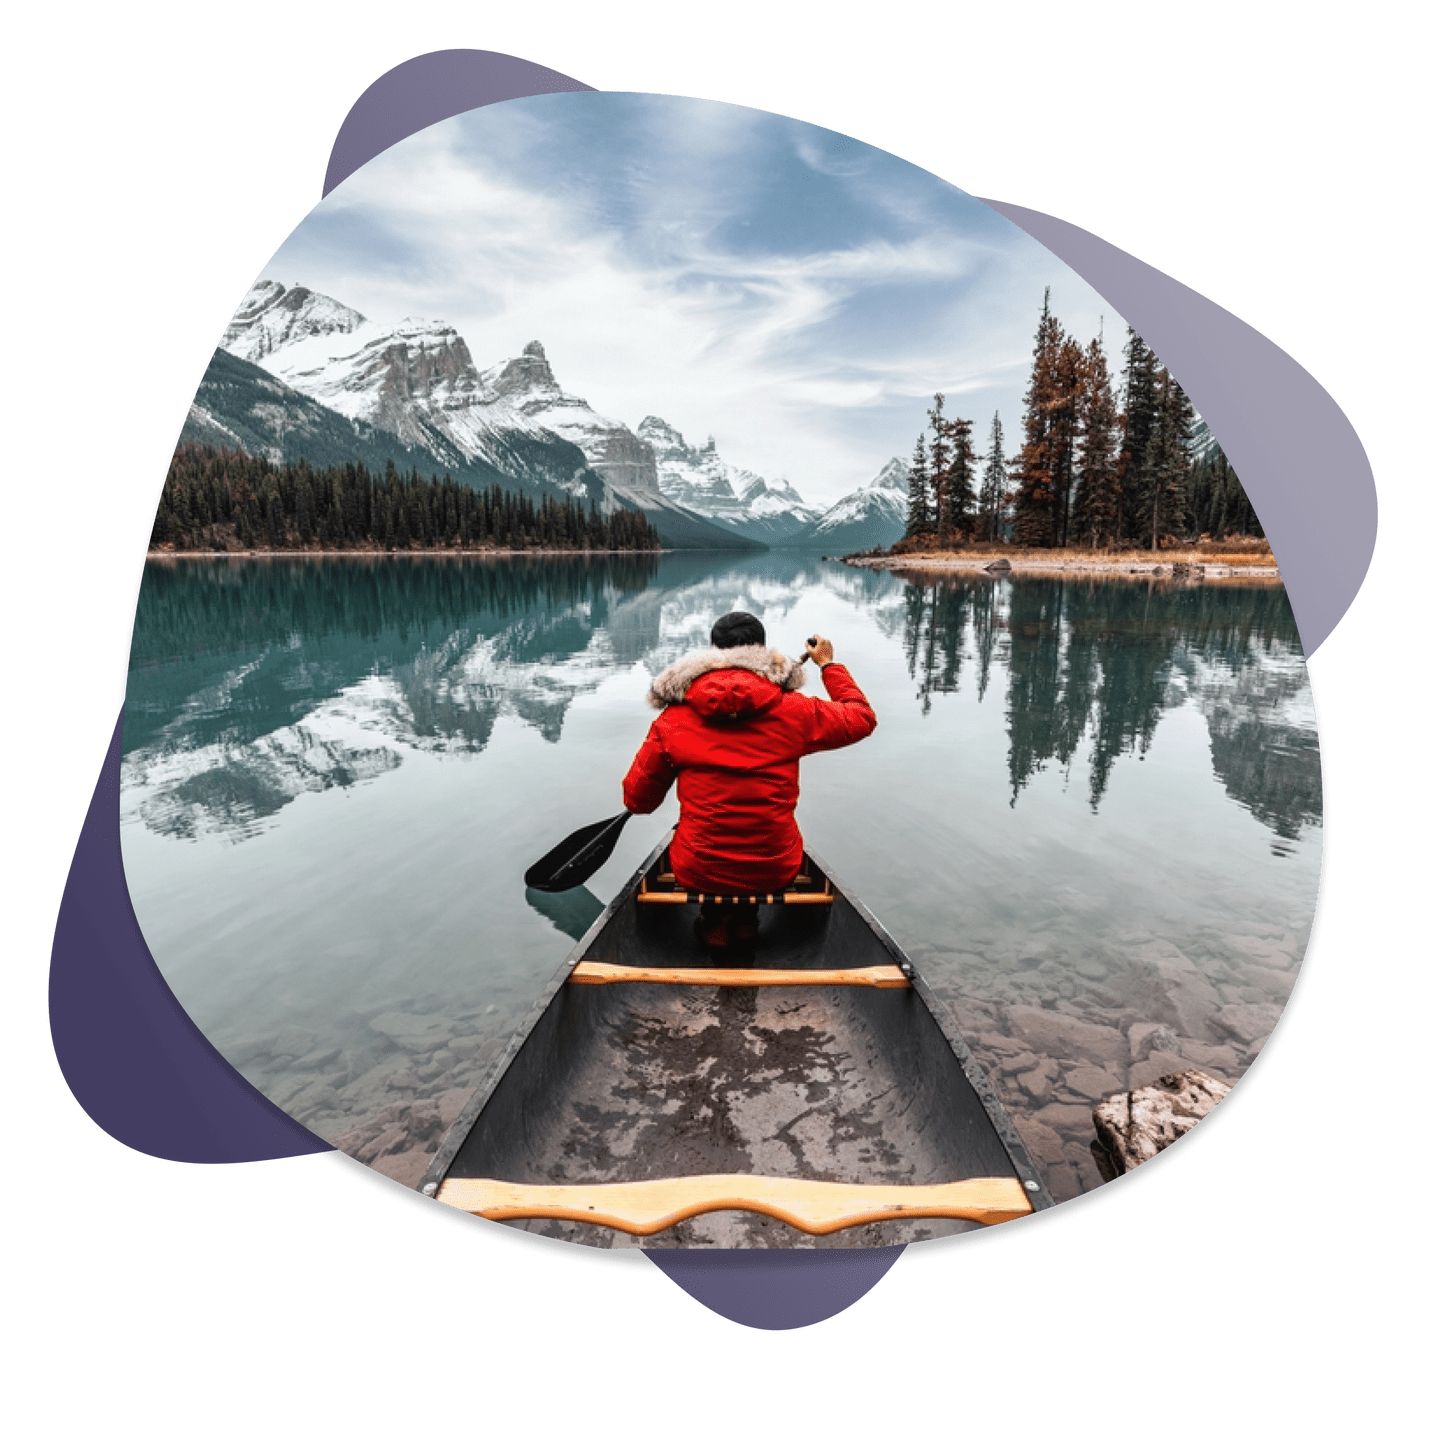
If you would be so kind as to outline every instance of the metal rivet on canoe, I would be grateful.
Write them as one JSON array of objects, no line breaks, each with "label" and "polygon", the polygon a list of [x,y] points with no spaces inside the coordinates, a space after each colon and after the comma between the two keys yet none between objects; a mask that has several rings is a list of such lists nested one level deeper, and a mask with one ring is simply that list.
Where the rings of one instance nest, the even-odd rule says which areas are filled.
[{"label": "metal rivet on canoe", "polygon": [[1036,1192],[1039,1190],[1039,1183],[1033,1180],[1024,1180],[1024,1187],[1027,1191]]},{"label": "metal rivet on canoe", "polygon": [[425,1184],[422,1189],[422,1193],[426,1195],[434,1195],[438,1189],[438,1183],[432,1181]]}]

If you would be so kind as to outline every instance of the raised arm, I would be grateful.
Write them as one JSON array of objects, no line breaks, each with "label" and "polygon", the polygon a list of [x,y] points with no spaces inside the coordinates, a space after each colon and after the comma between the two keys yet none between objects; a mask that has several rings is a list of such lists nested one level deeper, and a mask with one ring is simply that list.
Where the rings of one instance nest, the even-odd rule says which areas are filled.
[{"label": "raised arm", "polygon": [[862,740],[873,732],[877,724],[877,717],[864,694],[844,666],[834,661],[833,644],[817,635],[807,642],[807,654],[821,669],[822,680],[830,698],[829,702],[814,701],[812,715],[813,729],[807,749],[814,751],[840,748]]}]

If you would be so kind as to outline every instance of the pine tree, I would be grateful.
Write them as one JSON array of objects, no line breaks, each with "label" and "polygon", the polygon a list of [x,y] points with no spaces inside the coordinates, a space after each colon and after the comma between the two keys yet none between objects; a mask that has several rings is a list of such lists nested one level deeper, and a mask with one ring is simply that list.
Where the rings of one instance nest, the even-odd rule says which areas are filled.
[{"label": "pine tree", "polygon": [[1024,547],[1054,547],[1058,537],[1055,477],[1051,439],[1051,418],[1056,409],[1059,386],[1058,363],[1064,338],[1058,321],[1050,311],[1047,286],[1034,346],[1031,379],[1025,396],[1024,443],[1015,463],[1016,479],[1014,535],[1017,542]]},{"label": "pine tree", "polygon": [[1140,494],[1150,547],[1159,548],[1161,538],[1179,535],[1184,530],[1186,489],[1189,473],[1188,439],[1195,412],[1182,388],[1166,370],[1161,369],[1157,411],[1142,465]]},{"label": "pine tree", "polygon": [[1121,492],[1121,507],[1117,537],[1134,540],[1148,535],[1143,491],[1149,488],[1149,480],[1142,471],[1158,409],[1157,361],[1154,354],[1132,326],[1127,329],[1124,412],[1122,420],[1121,449],[1117,464],[1117,478]]},{"label": "pine tree", "polygon": [[1076,535],[1092,547],[1112,541],[1118,529],[1121,507],[1121,492],[1116,456],[1119,421],[1106,359],[1097,336],[1086,349],[1082,393],[1079,411],[1079,454],[1077,466]]},{"label": "pine tree", "polygon": [[980,492],[977,529],[983,540],[991,542],[998,541],[1001,529],[1006,487],[1002,424],[997,410],[992,418],[990,447]]},{"label": "pine tree", "polygon": [[927,411],[931,433],[929,452],[930,509],[934,516],[934,524],[943,546],[950,535],[950,503],[947,489],[951,459],[949,425],[944,416],[944,393],[936,393],[934,408]]},{"label": "pine tree", "polygon": [[906,538],[918,538],[933,531],[930,504],[930,489],[925,439],[923,434],[917,438],[909,473],[909,502],[907,514]]},{"label": "pine tree", "polygon": [[1048,438],[1049,460],[1055,497],[1057,538],[1060,546],[1068,546],[1071,540],[1072,511],[1075,480],[1076,453],[1079,431],[1079,416],[1084,384],[1085,357],[1077,342],[1064,335],[1056,359]]},{"label": "pine tree", "polygon": [[955,418],[947,421],[946,428],[950,452],[944,482],[946,516],[942,524],[954,537],[968,537],[973,535],[976,523],[974,508],[976,500],[974,473],[975,455],[971,436],[973,425],[971,420]]}]

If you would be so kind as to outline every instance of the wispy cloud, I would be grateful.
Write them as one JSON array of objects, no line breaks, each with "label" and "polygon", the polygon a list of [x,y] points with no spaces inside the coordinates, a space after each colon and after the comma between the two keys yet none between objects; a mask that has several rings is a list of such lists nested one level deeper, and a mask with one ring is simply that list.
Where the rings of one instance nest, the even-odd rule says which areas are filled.
[{"label": "wispy cloud", "polygon": [[1014,443],[1038,307],[1047,284],[1061,319],[1087,340],[1103,312],[1112,349],[1124,332],[1123,322],[1067,267],[985,206],[902,160],[828,131],[742,107],[653,96],[577,93],[493,105],[424,131],[370,162],[312,212],[267,266],[265,275],[326,292],[385,324],[412,316],[444,319],[458,328],[482,368],[541,338],[561,383],[604,413],[633,425],[648,413],[660,414],[696,440],[712,433],[729,461],[791,481],[817,502],[841,495],[911,447],[935,391],[952,394],[951,408],[984,424],[998,408]]}]

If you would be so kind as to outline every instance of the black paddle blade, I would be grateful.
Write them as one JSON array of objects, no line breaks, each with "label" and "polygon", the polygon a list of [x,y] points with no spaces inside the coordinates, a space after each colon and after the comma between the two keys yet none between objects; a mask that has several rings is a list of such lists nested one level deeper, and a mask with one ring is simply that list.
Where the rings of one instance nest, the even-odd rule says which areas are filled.
[{"label": "black paddle blade", "polygon": [[525,874],[525,886],[541,891],[558,893],[579,886],[598,870],[613,852],[622,829],[632,813],[627,812],[575,831],[534,864]]}]

